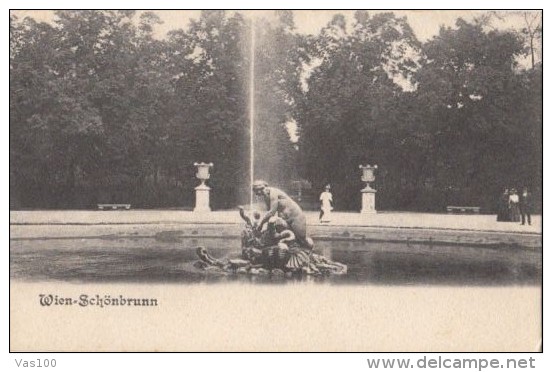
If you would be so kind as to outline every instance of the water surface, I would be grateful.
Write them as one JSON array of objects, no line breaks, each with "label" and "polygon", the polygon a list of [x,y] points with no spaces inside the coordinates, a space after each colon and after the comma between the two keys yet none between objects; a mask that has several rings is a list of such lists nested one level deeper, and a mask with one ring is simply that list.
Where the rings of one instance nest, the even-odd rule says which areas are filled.
[{"label": "water surface", "polygon": [[269,283],[291,283],[299,281],[312,281],[334,284],[338,283],[384,285],[450,285],[454,286],[473,285],[483,286],[540,285],[542,274],[542,250],[508,246],[480,247],[349,241],[316,241],[316,251],[334,260],[347,264],[349,269],[346,276],[295,278],[278,278],[214,273],[202,271],[192,267],[196,260],[195,249],[199,244],[205,246],[212,255],[218,258],[235,257],[240,253],[240,240],[232,238],[182,238],[168,232],[151,238],[141,237],[131,238],[104,237],[100,238],[24,239],[13,239],[10,243],[10,278],[14,280],[35,281],[104,282],[198,283],[202,282],[215,283],[230,281]]}]

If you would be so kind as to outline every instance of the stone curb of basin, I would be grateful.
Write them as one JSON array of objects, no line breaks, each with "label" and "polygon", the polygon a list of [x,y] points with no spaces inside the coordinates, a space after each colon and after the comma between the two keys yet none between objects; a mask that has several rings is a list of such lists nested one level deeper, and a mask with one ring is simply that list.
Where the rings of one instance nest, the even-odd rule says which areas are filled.
[{"label": "stone curb of basin", "polygon": [[[542,248],[542,234],[531,232],[511,232],[468,229],[437,228],[431,227],[397,227],[370,225],[344,225],[334,224],[330,225],[316,224],[309,226],[309,233],[315,240],[331,241],[376,242],[390,242],[412,244],[458,245],[484,247],[521,247],[535,249]],[[96,223],[91,224],[81,223],[10,223],[10,240],[47,239],[72,239],[76,238],[97,239],[124,239],[149,238],[163,240],[190,238],[239,238],[243,224],[231,222],[191,222],[158,221],[154,222]]]}]

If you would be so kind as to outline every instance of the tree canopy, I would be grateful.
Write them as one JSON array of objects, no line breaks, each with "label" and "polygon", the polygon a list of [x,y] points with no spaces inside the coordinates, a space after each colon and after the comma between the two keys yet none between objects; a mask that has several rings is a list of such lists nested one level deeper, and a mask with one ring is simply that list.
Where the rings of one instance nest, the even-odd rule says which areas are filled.
[{"label": "tree canopy", "polygon": [[[198,183],[193,162],[214,162],[211,179],[213,207],[230,208],[248,199],[251,35],[255,35],[254,61],[255,91],[255,175],[289,190],[296,180],[313,186],[312,194],[331,182],[337,209],[360,209],[360,164],[377,164],[378,209],[439,210],[451,203],[477,204],[491,210],[503,188],[528,186],[539,194],[542,176],[542,64],[535,52],[541,30],[536,26],[519,30],[499,30],[487,27],[484,20],[467,21],[459,18],[454,27],[442,27],[438,34],[424,43],[417,39],[406,18],[387,13],[356,12],[351,22],[338,13],[316,36],[298,33],[291,11],[279,11],[270,19],[251,20],[245,12],[204,11],[184,29],[173,30],[160,40],[154,32],[161,19],[153,12],[77,10],[57,11],[53,24],[10,15],[10,207],[15,208],[90,208],[97,203],[124,202],[140,207],[192,207],[194,198],[193,189]],[[531,56],[531,66],[519,64],[522,57]],[[289,133],[296,126],[298,138]]]}]

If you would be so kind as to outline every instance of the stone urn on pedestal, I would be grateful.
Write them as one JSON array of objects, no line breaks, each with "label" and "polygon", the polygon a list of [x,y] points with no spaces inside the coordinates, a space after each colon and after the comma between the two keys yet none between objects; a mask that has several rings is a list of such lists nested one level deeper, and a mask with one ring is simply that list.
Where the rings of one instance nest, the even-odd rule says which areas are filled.
[{"label": "stone urn on pedestal", "polygon": [[209,168],[213,167],[213,163],[197,163],[197,162],[193,164],[196,166],[198,170],[196,176],[202,183],[195,188],[196,194],[196,202],[194,212],[209,212],[212,210],[210,208],[209,195],[211,188],[204,183],[210,178]]},{"label": "stone urn on pedestal", "polygon": [[376,190],[371,187],[370,183],[375,181],[375,177],[374,172],[377,168],[377,165],[372,166],[368,165],[365,166],[361,165],[359,167],[362,171],[362,175],[361,180],[366,183],[365,188],[361,190],[362,196],[362,205],[361,214],[372,214],[376,213],[375,204],[375,198]]}]

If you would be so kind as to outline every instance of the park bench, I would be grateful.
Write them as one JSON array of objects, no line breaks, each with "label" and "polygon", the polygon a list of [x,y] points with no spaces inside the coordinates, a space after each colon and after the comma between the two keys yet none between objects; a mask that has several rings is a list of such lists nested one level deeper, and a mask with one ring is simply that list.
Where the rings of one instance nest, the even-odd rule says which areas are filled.
[{"label": "park bench", "polygon": [[109,209],[113,210],[122,209],[128,210],[131,208],[131,204],[97,204],[99,210]]},{"label": "park bench", "polygon": [[465,213],[469,212],[470,213],[474,213],[479,214],[480,212],[480,207],[460,206],[447,206],[446,209],[447,209],[447,213],[455,213],[453,212]]}]

